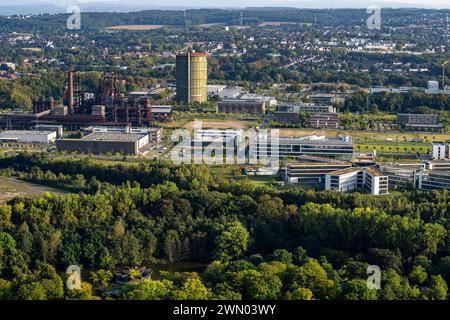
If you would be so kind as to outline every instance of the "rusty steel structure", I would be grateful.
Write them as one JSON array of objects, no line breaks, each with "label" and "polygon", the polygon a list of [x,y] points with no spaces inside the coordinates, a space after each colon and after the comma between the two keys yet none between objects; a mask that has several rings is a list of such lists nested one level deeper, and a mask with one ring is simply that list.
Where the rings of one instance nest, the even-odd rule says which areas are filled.
[{"label": "rusty steel structure", "polygon": [[66,78],[64,92],[63,106],[55,106],[55,101],[51,96],[48,100],[44,97],[33,102],[33,113],[37,114],[47,111],[42,117],[39,117],[39,124],[57,124],[62,125],[68,130],[78,130],[84,127],[92,125],[131,126],[146,126],[150,125],[155,121],[161,121],[170,117],[170,113],[156,113],[152,111],[152,105],[151,101],[148,97],[142,98],[128,97],[120,91],[118,84],[117,76],[115,72],[104,73],[97,89],[93,95],[81,90],[81,82],[79,73],[71,71],[66,73]]}]

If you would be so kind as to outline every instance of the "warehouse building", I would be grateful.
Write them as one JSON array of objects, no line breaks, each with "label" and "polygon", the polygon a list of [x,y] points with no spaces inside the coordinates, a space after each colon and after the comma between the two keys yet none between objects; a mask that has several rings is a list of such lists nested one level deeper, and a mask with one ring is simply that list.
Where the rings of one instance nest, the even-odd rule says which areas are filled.
[{"label": "warehouse building", "polygon": [[57,136],[57,138],[61,138],[63,135],[63,126],[61,125],[37,125],[32,129],[35,131],[55,131]]},{"label": "warehouse building", "polygon": [[5,131],[0,133],[0,143],[8,143],[12,142],[21,143],[28,143],[47,144],[55,142],[57,135],[56,131],[41,131],[19,130],[11,130]]},{"label": "warehouse building", "polygon": [[389,178],[376,167],[354,167],[327,173],[325,177],[325,190],[336,190],[340,192],[347,192],[357,190],[359,189],[364,190],[373,195],[379,195],[388,194],[388,184]]},{"label": "warehouse building", "polygon": [[140,134],[149,134],[149,143],[157,143],[161,141],[163,133],[163,129],[160,127],[141,128],[121,127],[110,127],[100,126],[98,127],[92,126],[83,129],[86,134],[96,133],[94,132],[106,133],[129,134],[129,133]]},{"label": "warehouse building", "polygon": [[141,153],[143,147],[145,147],[149,142],[149,133],[136,133],[128,132],[130,133],[110,132],[94,132],[80,139],[58,139],[56,142],[57,149],[60,151],[86,153],[98,154],[117,153],[135,155]]}]

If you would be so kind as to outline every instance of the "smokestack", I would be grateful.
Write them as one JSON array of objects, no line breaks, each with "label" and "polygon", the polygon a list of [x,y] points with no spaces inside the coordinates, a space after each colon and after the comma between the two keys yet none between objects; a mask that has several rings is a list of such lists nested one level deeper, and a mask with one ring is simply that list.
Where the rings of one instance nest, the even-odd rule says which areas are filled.
[{"label": "smokestack", "polygon": [[69,71],[68,74],[68,86],[69,84],[68,93],[68,105],[69,113],[72,114],[74,113],[74,75],[73,71]]},{"label": "smokestack", "polygon": [[39,102],[37,98],[34,98],[33,103],[33,113],[35,114],[39,113],[38,110],[38,106]]},{"label": "smokestack", "polygon": [[53,97],[50,97],[49,99],[49,103],[50,113],[53,114],[54,112],[54,110],[55,102]]},{"label": "smokestack", "polygon": [[41,99],[41,102],[39,108],[39,112],[42,112],[46,110],[46,99],[44,95]]}]

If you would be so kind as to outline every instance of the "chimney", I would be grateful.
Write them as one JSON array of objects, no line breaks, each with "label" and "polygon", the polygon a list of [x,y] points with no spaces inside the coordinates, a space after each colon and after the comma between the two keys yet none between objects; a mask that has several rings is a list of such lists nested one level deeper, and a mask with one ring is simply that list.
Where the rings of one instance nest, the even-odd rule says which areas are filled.
[{"label": "chimney", "polygon": [[73,114],[74,112],[74,75],[73,71],[69,71],[68,74],[68,104],[69,114]]},{"label": "chimney", "polygon": [[49,105],[50,113],[53,114],[54,112],[54,110],[55,102],[53,97],[50,97],[49,100]]},{"label": "chimney", "polygon": [[39,112],[42,112],[46,110],[46,99],[44,95],[41,99],[41,102],[39,108]]},{"label": "chimney", "polygon": [[38,108],[39,110],[39,102],[37,98],[36,97],[33,101],[33,110],[34,114],[38,114],[39,113]]}]

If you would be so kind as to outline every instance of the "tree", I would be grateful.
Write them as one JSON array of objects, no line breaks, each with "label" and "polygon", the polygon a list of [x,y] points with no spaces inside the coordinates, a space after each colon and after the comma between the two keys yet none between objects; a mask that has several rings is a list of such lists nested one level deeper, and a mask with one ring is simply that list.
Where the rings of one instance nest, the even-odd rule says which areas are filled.
[{"label": "tree", "polygon": [[428,276],[425,270],[425,268],[419,265],[415,265],[417,266],[414,266],[408,276],[409,280],[416,284],[420,285],[424,283],[427,280]]},{"label": "tree", "polygon": [[282,282],[277,276],[271,275],[264,275],[259,272],[255,270],[246,270],[240,272],[239,276],[242,280],[241,285],[244,299],[256,300],[260,300],[277,299],[280,294],[282,286]]},{"label": "tree", "polygon": [[102,290],[106,289],[108,287],[113,276],[112,271],[108,270],[101,269],[97,271],[92,271],[90,275],[91,280],[96,287]]},{"label": "tree", "polygon": [[164,242],[164,251],[169,262],[170,263],[172,263],[178,260],[180,255],[181,243],[179,239],[178,233],[174,230],[169,230],[166,235]]},{"label": "tree", "polygon": [[271,258],[273,260],[282,262],[286,264],[291,264],[293,260],[293,254],[288,251],[284,249],[277,249],[272,253]]},{"label": "tree", "polygon": [[447,296],[447,292],[448,288],[447,284],[443,278],[439,275],[435,275],[437,276],[431,276],[430,281],[430,283],[427,290],[426,291],[426,296],[431,300],[445,300]]},{"label": "tree", "polygon": [[307,288],[297,288],[292,291],[292,293],[288,292],[286,297],[284,297],[288,299],[286,300],[313,300],[313,294],[311,290]]},{"label": "tree", "polygon": [[226,224],[223,228],[222,232],[216,237],[215,242],[215,249],[213,254],[216,260],[227,261],[239,258],[246,252],[249,238],[249,234],[245,227],[238,221],[234,221]]},{"label": "tree", "polygon": [[377,289],[369,289],[367,286],[366,280],[358,279],[352,279],[342,284],[342,298],[345,300],[377,300]]},{"label": "tree", "polygon": [[145,279],[143,281],[129,284],[124,288],[122,294],[124,299],[131,300],[161,300],[168,299],[173,289],[173,283],[168,280],[160,280],[162,281]]}]

